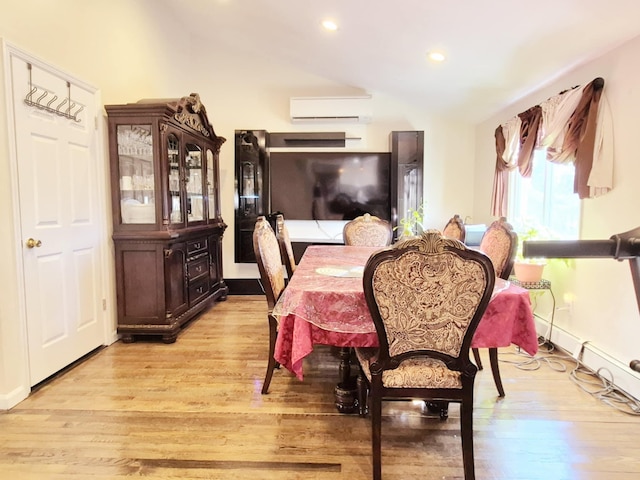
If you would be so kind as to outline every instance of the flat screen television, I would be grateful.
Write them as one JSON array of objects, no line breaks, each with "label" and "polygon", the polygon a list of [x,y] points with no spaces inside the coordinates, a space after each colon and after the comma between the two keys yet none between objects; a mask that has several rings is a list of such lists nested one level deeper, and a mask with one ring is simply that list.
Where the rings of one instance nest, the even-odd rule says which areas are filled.
[{"label": "flat screen television", "polygon": [[366,212],[389,221],[391,217],[390,190],[390,153],[326,152],[272,152],[270,156],[269,167],[271,212],[281,212],[286,220],[350,220]]}]

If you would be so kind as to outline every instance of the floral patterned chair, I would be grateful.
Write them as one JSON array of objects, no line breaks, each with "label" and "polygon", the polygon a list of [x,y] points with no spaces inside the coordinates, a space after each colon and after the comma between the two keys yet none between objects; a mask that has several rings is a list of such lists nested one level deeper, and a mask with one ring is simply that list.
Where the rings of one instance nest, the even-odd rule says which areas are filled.
[{"label": "floral patterned chair", "polygon": [[391,224],[384,220],[367,213],[348,222],[343,229],[343,238],[345,245],[379,247],[383,247],[391,245],[393,232]]},{"label": "floral patterned chair", "polygon": [[429,230],[416,239],[409,239],[373,255],[365,267],[363,281],[365,297],[377,331],[380,348],[357,348],[356,353],[362,370],[358,380],[359,402],[363,416],[369,404],[372,420],[373,480],[381,479],[381,401],[389,397],[408,398],[460,403],[460,414],[463,466],[466,480],[474,480],[473,425],[473,401],[474,381],[477,368],[469,359],[471,340],[490,299],[495,281],[495,274],[490,259],[480,252],[468,249],[459,241],[445,237],[435,230]]},{"label": "floral patterned chair", "polygon": [[[513,268],[518,242],[518,237],[512,226],[507,222],[504,216],[490,224],[485,232],[480,243],[479,250],[485,253],[492,261],[496,275],[504,280],[508,280]],[[501,398],[505,395],[499,371],[498,352],[498,348],[489,348],[489,357],[495,384]],[[474,348],[473,351],[474,358],[479,369],[482,370],[482,365],[478,349]]]},{"label": "floral patterned chair", "polygon": [[278,214],[276,217],[276,235],[279,243],[282,261],[286,269],[288,278],[290,279],[295,271],[296,265],[295,259],[291,242],[288,231],[282,214]]},{"label": "floral patterned chair", "polygon": [[277,334],[277,320],[272,314],[275,304],[285,288],[284,269],[282,262],[279,244],[272,227],[264,216],[258,216],[253,233],[253,247],[260,274],[262,285],[267,299],[269,331],[269,358],[262,390],[262,394],[268,393],[269,386],[275,369],[278,365],[274,357]]},{"label": "floral patterned chair", "polygon": [[448,222],[442,232],[445,237],[456,239],[464,243],[466,234],[466,231],[464,223],[461,217],[456,213]]}]

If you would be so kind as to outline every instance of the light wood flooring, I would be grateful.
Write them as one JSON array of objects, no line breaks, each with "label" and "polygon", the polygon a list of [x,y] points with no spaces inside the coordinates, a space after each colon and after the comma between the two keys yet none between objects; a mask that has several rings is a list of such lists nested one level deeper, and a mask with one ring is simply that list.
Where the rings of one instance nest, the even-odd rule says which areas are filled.
[{"label": "light wood flooring", "polygon": [[[219,303],[187,326],[173,345],[144,341],[131,344],[115,343],[51,380],[10,411],[0,413],[0,479],[164,479],[273,479],[362,480],[371,478],[370,418],[339,414],[332,403],[338,363],[328,347],[319,347],[306,361],[304,383],[284,369],[276,370],[268,396],[260,394],[267,356],[266,302],[261,296],[232,296],[225,302]],[[498,399],[490,370],[479,371],[476,381],[474,419],[476,477],[480,479],[511,480],[635,480],[640,478],[640,417],[624,414],[591,397],[570,380],[568,373],[557,372],[545,365],[534,371],[524,371],[507,362],[500,365],[507,397]],[[407,402],[385,402],[383,413],[383,477],[388,480],[461,479],[462,467],[458,407],[452,404],[447,422],[422,413],[420,405]],[[514,361],[516,349],[501,349],[500,358]],[[574,360],[563,361],[571,370]],[[487,350],[481,352],[488,366]]]}]

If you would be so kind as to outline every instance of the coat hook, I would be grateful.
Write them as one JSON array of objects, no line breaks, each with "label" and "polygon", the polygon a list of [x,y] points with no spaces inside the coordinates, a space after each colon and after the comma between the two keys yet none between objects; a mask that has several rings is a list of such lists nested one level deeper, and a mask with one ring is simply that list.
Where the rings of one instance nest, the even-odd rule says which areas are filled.
[{"label": "coat hook", "polygon": [[47,107],[50,108],[51,108],[51,104],[57,100],[58,96],[54,94],[53,98],[47,103]]},{"label": "coat hook", "polygon": [[[67,98],[63,99],[61,103],[55,108],[52,106],[59,96],[43,88],[43,91],[34,103],[33,97],[38,91],[38,87],[33,85],[32,78],[32,65],[27,62],[27,67],[29,74],[29,91],[25,96],[24,101],[27,105],[36,107],[42,110],[65,117],[76,122],[81,122],[76,116],[85,108],[82,105],[72,116],[71,111],[75,108],[77,104],[71,100],[71,85],[69,81],[67,81]],[[50,93],[51,93],[52,97],[45,105],[41,103],[45,100]],[[68,105],[66,109],[63,110],[64,105]]]},{"label": "coat hook", "polygon": [[32,87],[27,95],[26,94],[25,101],[30,102],[32,102],[32,96],[36,93],[37,89],[37,87]]},{"label": "coat hook", "polygon": [[73,115],[73,117],[76,122],[80,122],[81,120],[78,118],[77,118],[81,111],[82,112],[84,110],[84,106],[82,104],[79,109]]},{"label": "coat hook", "polygon": [[[36,101],[36,104],[40,106],[42,104],[40,103],[48,94],[48,93],[45,89],[44,91]],[[37,87],[36,88],[37,90]]]},{"label": "coat hook", "polygon": [[69,100],[65,98],[56,108],[56,111],[61,114],[65,114],[64,113],[61,109],[68,101]]}]

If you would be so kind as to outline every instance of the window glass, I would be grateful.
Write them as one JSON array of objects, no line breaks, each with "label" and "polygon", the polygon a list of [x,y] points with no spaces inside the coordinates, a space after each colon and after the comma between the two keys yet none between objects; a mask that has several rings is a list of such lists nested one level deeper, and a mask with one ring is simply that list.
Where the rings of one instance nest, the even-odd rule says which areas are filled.
[{"label": "window glass", "polygon": [[533,155],[532,174],[530,178],[523,178],[515,168],[511,173],[509,188],[508,220],[517,232],[524,232],[531,228],[538,230],[542,238],[567,240],[578,239],[581,204],[577,194],[573,192],[574,173],[575,169],[573,164],[556,164],[546,160],[546,151],[538,148]]}]

